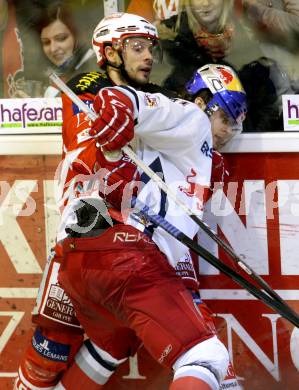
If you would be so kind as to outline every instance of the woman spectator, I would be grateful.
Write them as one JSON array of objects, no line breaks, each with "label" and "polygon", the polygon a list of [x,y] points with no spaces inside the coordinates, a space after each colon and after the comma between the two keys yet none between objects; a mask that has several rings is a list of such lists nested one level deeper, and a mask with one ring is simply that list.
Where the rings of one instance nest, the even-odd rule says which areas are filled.
[{"label": "woman spectator", "polygon": [[172,16],[171,18],[156,22],[161,36],[163,40],[163,47],[168,56],[168,61],[172,64],[173,68],[171,73],[165,81],[164,85],[170,89],[180,90],[193,73],[195,69],[208,63],[221,63],[231,65],[237,70],[245,64],[262,55],[245,31],[235,15],[234,4],[233,0],[181,0],[179,6],[178,15]]},{"label": "woman spectator", "polygon": [[[231,15],[233,7],[233,0],[211,0],[207,1],[199,0],[191,0],[185,2],[185,12],[187,17],[188,25],[199,47],[204,47],[207,52],[211,57],[214,62],[224,57],[231,47],[231,43],[234,30],[233,24],[231,20]],[[180,13],[177,22],[179,29],[180,20],[184,13]]]},{"label": "woman spectator", "polygon": [[[77,73],[84,72],[95,69],[95,65],[93,50],[85,46],[81,41],[78,33],[70,14],[66,8],[56,3],[47,7],[36,24],[36,29],[39,34],[42,50],[46,58],[45,69],[50,68],[57,73],[66,81]],[[21,97],[32,96],[23,88],[25,84],[29,84],[29,88],[37,81],[20,79],[16,83],[16,91],[15,96]],[[44,96],[51,97],[58,95],[59,93],[58,89],[52,86],[46,86]],[[35,93],[34,96],[39,95]]]},{"label": "woman spectator", "polygon": [[[244,17],[241,1],[235,3],[231,0],[180,0],[176,15],[167,18],[163,17],[172,13],[171,6],[175,1],[157,1],[152,2],[152,7],[168,61],[173,67],[164,80],[164,86],[179,93],[183,92],[185,82],[190,79],[195,69],[208,63],[216,63],[228,64],[237,70],[248,96],[248,114],[244,124],[244,131],[273,131],[282,130],[283,126],[282,120],[281,93],[292,93],[287,77],[282,72],[277,63],[264,55],[262,49],[257,43],[256,37],[251,30]],[[255,0],[247,0],[253,8],[253,3],[259,3]]]}]

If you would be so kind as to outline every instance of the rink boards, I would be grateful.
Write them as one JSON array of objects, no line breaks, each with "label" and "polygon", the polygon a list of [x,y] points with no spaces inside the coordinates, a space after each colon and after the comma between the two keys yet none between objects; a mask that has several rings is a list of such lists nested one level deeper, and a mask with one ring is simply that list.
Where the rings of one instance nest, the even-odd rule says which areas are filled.
[{"label": "rink boards", "polygon": [[[60,141],[58,136],[42,140],[40,144],[34,139],[17,142],[17,138],[4,140],[0,148],[1,194],[0,223],[0,386],[1,390],[10,389],[18,366],[18,361],[25,347],[31,327],[30,316],[48,250],[55,236],[58,214],[54,199],[54,174],[59,162]],[[238,142],[240,152],[226,154],[231,167],[230,186],[212,199],[205,217],[221,236],[231,244],[236,252],[243,255],[248,263],[299,313],[299,173],[298,154],[295,149],[294,140],[289,142],[290,149],[283,151],[280,140],[273,147],[275,153],[271,153],[261,138],[255,152],[250,136],[245,143],[244,136]],[[245,389],[260,390],[267,387],[272,390],[297,390],[299,382],[299,330],[233,283],[227,277],[220,275],[203,261],[199,260],[202,277],[201,286],[202,295],[216,314],[216,321],[221,338],[229,349],[238,375]],[[106,389],[165,389],[172,374],[167,370],[161,368],[142,350],[120,369]],[[226,261],[225,254],[202,236],[201,241],[212,251]],[[29,143],[26,154],[21,155],[25,142]]]}]

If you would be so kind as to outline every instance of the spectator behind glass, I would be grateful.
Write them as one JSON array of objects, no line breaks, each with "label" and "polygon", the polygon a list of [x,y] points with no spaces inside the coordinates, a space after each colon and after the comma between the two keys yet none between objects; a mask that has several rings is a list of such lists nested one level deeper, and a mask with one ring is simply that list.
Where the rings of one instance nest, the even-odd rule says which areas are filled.
[{"label": "spectator behind glass", "polygon": [[281,131],[283,127],[282,102],[281,95],[286,94],[297,94],[299,89],[299,72],[298,68],[299,54],[299,0],[289,1],[244,0],[238,2],[243,8],[243,21],[262,53],[261,57],[243,66],[239,74],[248,96],[248,116],[245,124],[245,131],[257,132],[268,131]]},{"label": "spectator behind glass", "polygon": [[[178,14],[163,20],[157,20],[156,23],[162,42],[168,60],[173,67],[172,71],[164,81],[164,86],[179,93],[183,93],[185,84],[192,76],[195,70],[208,63],[221,62],[225,52],[230,45],[232,30],[225,27],[230,8],[232,7],[232,1],[223,3],[223,0],[211,0],[206,2],[201,0],[181,0],[179,3]],[[205,3],[206,5],[202,13],[201,4]],[[224,29],[229,33],[223,33]]]},{"label": "spectator behind glass", "polygon": [[[283,129],[281,94],[294,93],[289,78],[281,65],[271,58],[271,51],[266,57],[261,46],[257,45],[256,38],[247,24],[242,11],[237,15],[234,6],[241,4],[227,0],[186,0],[179,3],[179,14],[157,22],[160,34],[164,40],[164,48],[173,67],[171,72],[163,82],[166,87],[181,93],[184,82],[196,68],[210,62],[216,62],[233,66],[238,72],[247,93],[249,110],[247,117],[244,123],[244,131],[278,131]],[[166,14],[165,9],[160,1],[160,9],[156,3],[155,9],[156,17]]]},{"label": "spectator behind glass", "polygon": [[179,7],[179,14],[171,17],[162,21],[157,21],[160,36],[164,39],[163,46],[169,61],[173,66],[173,70],[164,83],[167,88],[180,92],[184,84],[192,75],[197,68],[208,63],[220,63],[229,65],[238,70],[242,66],[261,56],[262,52],[256,49],[256,45],[251,40],[235,16],[234,7],[234,2],[230,0],[185,0],[180,2]]},{"label": "spectator behind glass", "polygon": [[234,30],[233,25],[229,17],[231,13],[233,4],[233,0],[188,0],[185,7],[190,29],[193,33],[195,39],[198,45],[205,48],[210,55],[214,62],[220,58],[224,58],[230,47]]},{"label": "spectator behind glass", "polygon": [[293,88],[298,94],[299,86],[299,69],[298,65],[299,61],[299,0],[293,0],[283,1],[279,0],[268,1],[266,0],[242,0],[244,16],[262,51],[264,56],[269,57],[276,61],[284,72],[286,72],[291,82]]},{"label": "spectator behind glass", "polygon": [[0,45],[1,49],[0,53],[0,98],[11,96],[11,86],[14,78],[17,73],[23,70],[23,54],[22,49],[23,49],[17,24],[15,7],[13,1],[0,0]]},{"label": "spectator behind glass", "polygon": [[[58,3],[52,4],[47,7],[37,23],[36,28],[39,34],[42,50],[46,58],[46,65],[45,72],[49,67],[63,78],[65,82],[71,77],[78,73],[85,72],[94,69],[95,61],[93,50],[82,44],[70,14],[68,10]],[[24,85],[30,88],[37,81],[20,79],[17,83],[17,89],[15,97],[29,97],[40,96],[36,92],[31,95],[28,90],[24,90]],[[53,97],[59,94],[59,90],[53,86],[46,86],[45,91],[41,91],[40,94],[46,97]]]},{"label": "spectator behind glass", "polygon": [[283,119],[281,95],[286,94],[293,94],[294,92],[291,86],[290,81],[286,73],[282,70],[277,62],[266,57],[262,57],[244,66],[239,72],[239,76],[242,81],[248,100],[248,113],[243,125],[245,132],[283,131]]}]

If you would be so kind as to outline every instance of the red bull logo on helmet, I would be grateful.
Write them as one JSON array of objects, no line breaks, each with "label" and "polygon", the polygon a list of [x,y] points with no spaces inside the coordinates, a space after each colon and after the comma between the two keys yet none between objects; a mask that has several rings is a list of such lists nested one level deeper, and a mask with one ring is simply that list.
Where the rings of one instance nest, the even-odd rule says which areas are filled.
[{"label": "red bull logo on helmet", "polygon": [[232,73],[223,68],[218,68],[218,72],[219,70],[221,80],[227,85],[231,83],[232,82],[234,78],[232,74],[230,74]]},{"label": "red bull logo on helmet", "polygon": [[236,74],[231,70],[224,67],[217,67],[217,70],[221,80],[223,83],[226,89],[232,91],[243,92],[243,88]]}]

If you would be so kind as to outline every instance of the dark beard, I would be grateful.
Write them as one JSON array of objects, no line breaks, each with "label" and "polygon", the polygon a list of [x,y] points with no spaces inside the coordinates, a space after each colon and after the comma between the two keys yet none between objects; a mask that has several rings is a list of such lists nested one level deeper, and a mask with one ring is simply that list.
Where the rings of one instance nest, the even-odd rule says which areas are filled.
[{"label": "dark beard", "polygon": [[121,74],[124,79],[128,82],[128,85],[138,90],[139,89],[140,89],[149,82],[144,83],[140,83],[130,77],[128,73],[125,68],[124,63],[122,63],[122,64],[119,69],[120,69]]}]

